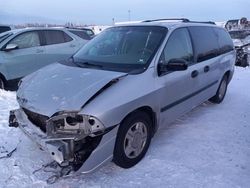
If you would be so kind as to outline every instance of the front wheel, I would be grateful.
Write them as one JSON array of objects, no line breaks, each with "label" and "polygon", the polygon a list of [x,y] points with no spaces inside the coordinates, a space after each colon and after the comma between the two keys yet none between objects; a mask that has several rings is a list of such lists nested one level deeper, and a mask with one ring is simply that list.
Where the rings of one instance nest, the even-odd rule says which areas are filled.
[{"label": "front wheel", "polygon": [[135,165],[143,158],[147,151],[151,141],[152,133],[152,122],[147,113],[140,111],[139,112],[135,112],[135,113],[128,116],[121,124],[118,131],[115,146],[114,153],[114,157],[113,159],[114,163],[121,167],[125,168],[129,168]]},{"label": "front wheel", "polygon": [[224,75],[222,79],[218,89],[216,93],[217,94],[208,100],[214,103],[217,103],[218,104],[222,102],[226,94],[228,82],[228,78],[227,75]]}]

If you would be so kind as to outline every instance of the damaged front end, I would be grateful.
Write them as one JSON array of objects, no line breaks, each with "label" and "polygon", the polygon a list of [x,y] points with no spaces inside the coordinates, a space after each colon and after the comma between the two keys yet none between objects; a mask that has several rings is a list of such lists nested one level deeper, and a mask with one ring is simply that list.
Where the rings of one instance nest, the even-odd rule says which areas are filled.
[{"label": "damaged front end", "polygon": [[[110,161],[112,158],[112,154],[110,147],[114,146],[116,129],[114,131],[115,126],[107,128],[96,118],[92,116],[78,114],[78,112],[62,112],[56,114],[50,118],[30,111],[26,109],[20,108],[21,109],[14,110],[10,112],[9,123],[9,127],[18,127],[44,150],[46,150],[55,161],[62,166],[72,166],[75,171],[82,167],[82,171],[87,173],[93,170],[105,161]],[[87,164],[83,168],[83,164],[88,160]],[[93,152],[92,159],[89,158]],[[110,135],[106,135],[109,131]],[[111,132],[115,131],[115,133],[111,133]],[[101,159],[99,155],[103,157]]]}]

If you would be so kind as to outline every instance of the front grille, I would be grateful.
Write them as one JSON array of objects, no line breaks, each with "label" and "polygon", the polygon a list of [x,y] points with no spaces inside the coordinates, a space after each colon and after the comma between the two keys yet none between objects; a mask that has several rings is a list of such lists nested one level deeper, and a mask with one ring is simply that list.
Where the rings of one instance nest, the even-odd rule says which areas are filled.
[{"label": "front grille", "polygon": [[49,118],[49,117],[33,112],[28,110],[24,108],[23,109],[23,110],[27,116],[30,121],[35,125],[40,128],[43,132],[46,132],[46,122]]}]

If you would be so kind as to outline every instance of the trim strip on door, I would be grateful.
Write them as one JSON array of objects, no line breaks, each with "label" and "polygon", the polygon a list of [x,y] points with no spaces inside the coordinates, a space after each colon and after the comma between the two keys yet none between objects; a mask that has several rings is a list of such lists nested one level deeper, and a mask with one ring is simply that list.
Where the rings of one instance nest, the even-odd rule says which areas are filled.
[{"label": "trim strip on door", "polygon": [[198,94],[209,88],[218,83],[218,79],[217,81],[215,81],[208,85],[193,93],[182,98],[181,99],[169,104],[170,105],[164,106],[166,107],[161,108],[161,112],[163,112],[183,102],[187,100],[192,97],[193,97]]}]

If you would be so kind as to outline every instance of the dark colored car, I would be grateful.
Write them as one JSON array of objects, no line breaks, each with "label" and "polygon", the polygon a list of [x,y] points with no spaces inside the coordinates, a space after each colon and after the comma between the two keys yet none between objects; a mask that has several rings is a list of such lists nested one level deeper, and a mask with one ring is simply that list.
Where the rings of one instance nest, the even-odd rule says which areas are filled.
[{"label": "dark colored car", "polygon": [[1,33],[12,30],[12,27],[7,25],[0,25],[0,33]]}]

